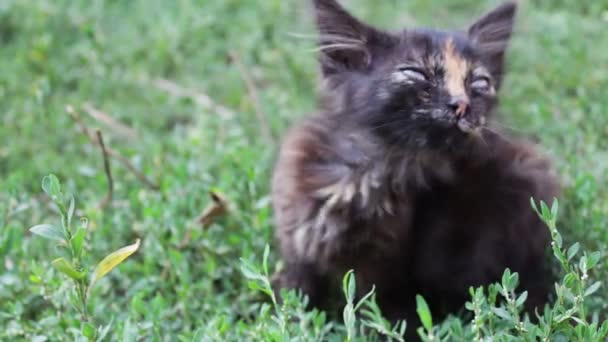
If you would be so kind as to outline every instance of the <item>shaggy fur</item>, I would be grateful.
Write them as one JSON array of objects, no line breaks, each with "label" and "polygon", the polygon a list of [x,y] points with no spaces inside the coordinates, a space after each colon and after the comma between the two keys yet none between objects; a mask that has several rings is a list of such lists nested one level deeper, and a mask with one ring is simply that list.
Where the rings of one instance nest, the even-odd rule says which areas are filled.
[{"label": "shaggy fur", "polygon": [[516,8],[515,3],[506,3],[474,23],[467,32],[451,32],[417,29],[389,33],[367,25],[352,16],[334,0],[314,0],[320,39],[320,62],[323,81],[319,112],[293,128],[284,140],[273,179],[273,199],[277,238],[287,268],[275,278],[275,286],[302,289],[316,306],[327,301],[331,281],[339,278],[349,269],[355,270],[360,291],[365,293],[375,284],[379,303],[388,318],[416,320],[413,297],[418,293],[425,295],[436,318],[458,310],[468,297],[468,288],[498,281],[505,267],[520,273],[521,289],[529,290],[528,305],[533,309],[547,300],[549,280],[545,259],[549,232],[530,207],[530,198],[549,201],[558,194],[558,184],[548,160],[539,154],[531,143],[498,133],[492,126],[492,114],[502,80],[504,54],[510,37]]}]

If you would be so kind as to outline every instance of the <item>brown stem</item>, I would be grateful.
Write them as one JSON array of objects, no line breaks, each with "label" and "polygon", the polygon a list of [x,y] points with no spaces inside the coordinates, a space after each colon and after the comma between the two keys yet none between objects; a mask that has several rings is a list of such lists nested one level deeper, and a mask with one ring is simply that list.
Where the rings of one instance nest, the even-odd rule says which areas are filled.
[{"label": "brown stem", "polygon": [[228,120],[234,118],[235,116],[234,112],[230,109],[216,102],[208,95],[199,91],[196,91],[192,89],[188,89],[181,86],[172,81],[164,79],[157,79],[152,82],[152,85],[158,89],[162,90],[171,95],[178,98],[187,98],[192,100],[200,107],[206,110],[214,112],[217,115],[224,120]]},{"label": "brown stem", "polygon": [[103,135],[99,129],[95,131],[97,136],[99,146],[100,146],[103,153],[104,169],[107,181],[108,186],[108,190],[104,198],[99,202],[98,207],[101,209],[105,208],[111,201],[113,197],[114,184],[110,166],[109,155],[103,139]]},{"label": "brown stem", "polygon": [[[109,147],[105,147],[106,151],[109,156],[117,160],[132,173],[139,181],[147,186],[152,189],[157,191],[160,190],[160,186],[150,180],[140,171],[125,157],[116,151]],[[66,110],[71,117],[79,127],[82,132],[93,144],[98,145],[99,142],[95,134],[85,125],[80,117],[73,107],[68,105],[66,108]]]},{"label": "brown stem", "polygon": [[136,131],[132,128],[119,121],[103,111],[96,108],[87,102],[83,107],[85,113],[86,113],[90,116],[97,121],[102,123],[112,128],[113,132],[115,132],[131,140],[135,140],[137,137]]}]

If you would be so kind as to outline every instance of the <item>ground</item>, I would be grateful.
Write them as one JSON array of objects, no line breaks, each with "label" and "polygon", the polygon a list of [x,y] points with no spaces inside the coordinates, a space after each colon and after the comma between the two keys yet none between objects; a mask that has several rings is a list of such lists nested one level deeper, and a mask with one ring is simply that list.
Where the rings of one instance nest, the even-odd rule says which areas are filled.
[{"label": "ground", "polygon": [[[314,108],[316,76],[313,27],[307,1],[163,0],[7,0],[0,2],[0,324],[0,339],[73,340],[81,328],[79,317],[66,299],[72,284],[49,264],[60,252],[50,242],[33,236],[27,228],[40,223],[60,224],[56,208],[41,191],[41,177],[53,172],[76,197],[76,216],[88,218],[87,262],[93,264],[111,251],[142,239],[140,250],[97,284],[91,294],[90,310],[95,327],[111,324],[106,340],[189,340],[203,337],[230,340],[254,339],[274,323],[260,314],[260,294],[249,288],[239,258],[260,264],[265,245],[270,244],[270,273],[278,262],[273,236],[268,184],[281,135],[290,124]],[[608,77],[608,5],[607,1],[524,0],[509,58],[509,74],[502,90],[501,123],[511,131],[534,136],[554,159],[565,186],[558,224],[567,246],[578,240],[584,250],[606,253],[608,242]],[[357,14],[382,27],[423,25],[444,28],[463,28],[497,1],[450,0],[353,0],[344,2]],[[108,189],[101,150],[82,134],[66,109],[70,105],[89,129],[99,128],[109,146],[160,187],[157,191],[114,158],[111,162],[114,185],[113,201],[102,209],[97,207]],[[211,202],[209,191],[223,193],[230,203],[230,212],[203,229],[195,220]],[[589,300],[589,315],[608,311],[606,285]],[[602,262],[589,277],[593,280],[608,280],[608,263]],[[333,325],[313,324],[337,336],[345,330],[339,316]]]}]

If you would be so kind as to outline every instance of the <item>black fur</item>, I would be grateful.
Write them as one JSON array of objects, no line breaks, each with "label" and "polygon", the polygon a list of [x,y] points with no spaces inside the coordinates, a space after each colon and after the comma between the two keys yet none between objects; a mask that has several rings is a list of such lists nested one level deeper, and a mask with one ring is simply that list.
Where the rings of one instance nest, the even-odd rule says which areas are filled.
[{"label": "black fur", "polygon": [[275,287],[302,288],[316,306],[327,302],[330,285],[349,269],[354,269],[361,292],[376,286],[379,304],[390,319],[410,319],[409,330],[415,331],[415,293],[426,296],[436,318],[459,309],[468,297],[468,288],[498,281],[505,267],[520,273],[522,288],[529,291],[528,308],[538,307],[546,301],[550,283],[544,256],[548,241],[548,231],[529,206],[530,197],[549,201],[558,194],[558,184],[548,160],[539,154],[531,143],[499,133],[492,125],[493,111],[497,104],[497,91],[502,81],[505,49],[511,33],[516,6],[513,2],[502,5],[472,25],[469,30],[452,32],[413,28],[392,34],[370,26],[353,17],[334,0],[313,0],[320,34],[320,63],[323,80],[319,113],[293,128],[285,138],[273,178],[273,200],[277,234],[286,268],[275,280]]}]

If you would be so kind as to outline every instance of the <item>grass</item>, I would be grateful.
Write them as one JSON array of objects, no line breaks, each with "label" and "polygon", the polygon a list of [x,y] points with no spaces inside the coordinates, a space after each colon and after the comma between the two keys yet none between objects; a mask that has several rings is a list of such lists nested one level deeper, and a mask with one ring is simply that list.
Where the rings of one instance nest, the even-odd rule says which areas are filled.
[{"label": "grass", "polygon": [[[295,38],[290,33],[315,33],[304,1],[175,0],[90,0],[5,0],[0,3],[0,322],[0,339],[46,341],[82,339],[80,317],[67,299],[73,285],[50,265],[58,251],[52,244],[32,236],[27,228],[40,223],[60,223],[57,207],[41,192],[41,177],[55,173],[68,191],[76,194],[77,217],[88,217],[90,233],[85,245],[87,263],[93,265],[109,252],[142,239],[139,251],[102,280],[92,289],[89,306],[93,326],[109,329],[105,340],[144,340],[161,341],[279,339],[287,332],[307,332],[309,338],[348,339],[358,328],[315,312],[304,312],[301,300],[290,295],[278,316],[259,300],[258,288],[264,288],[264,272],[259,266],[266,244],[271,243],[267,266],[271,274],[278,262],[273,244],[268,182],[280,137],[290,123],[314,109],[316,67],[312,40]],[[581,250],[600,251],[601,259],[589,275],[588,284],[608,279],[607,247],[608,243],[608,88],[608,1],[534,0],[524,2],[510,55],[510,73],[502,92],[503,122],[523,133],[535,135],[554,158],[565,186],[558,223],[567,246],[580,241]],[[352,0],[348,4],[356,13],[381,26],[410,25],[462,27],[497,1],[441,0],[382,1]],[[103,209],[97,207],[108,189],[101,151],[82,134],[64,108],[71,104],[88,127],[101,129],[107,145],[129,159],[134,166],[159,185],[160,191],[149,188],[116,160],[110,161],[115,188],[111,204]],[[222,192],[230,202],[231,212],[203,230],[194,220],[211,202],[209,191]],[[479,337],[489,333],[465,316],[425,330],[425,337],[461,330]],[[608,311],[608,289],[604,285],[583,303],[590,321],[602,319]],[[470,311],[499,318],[516,311],[490,309],[484,295],[475,294]],[[86,115],[86,103],[102,111],[131,129],[129,134]],[[181,87],[184,96],[176,96],[159,87],[159,79]],[[195,94],[205,94],[228,111],[204,104]],[[497,325],[493,333],[508,332],[515,336],[522,331]],[[242,274],[240,258],[248,261],[250,281]],[[501,286],[509,294],[510,277]],[[380,321],[374,314],[366,326]]]}]

